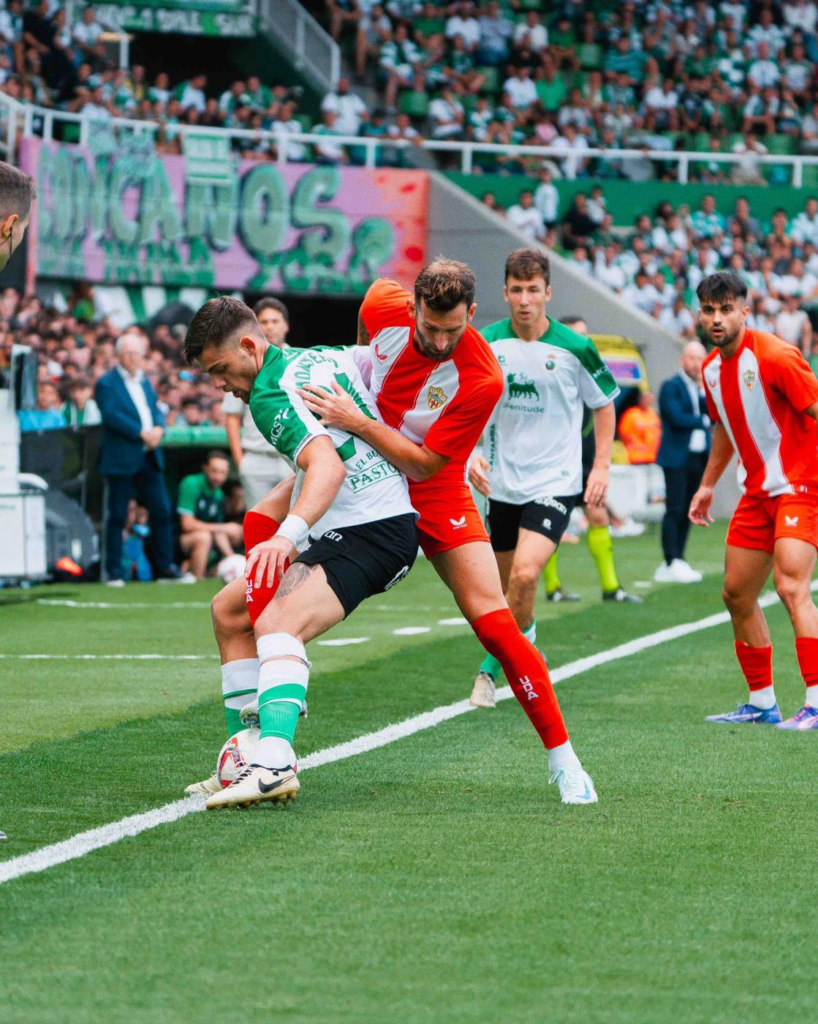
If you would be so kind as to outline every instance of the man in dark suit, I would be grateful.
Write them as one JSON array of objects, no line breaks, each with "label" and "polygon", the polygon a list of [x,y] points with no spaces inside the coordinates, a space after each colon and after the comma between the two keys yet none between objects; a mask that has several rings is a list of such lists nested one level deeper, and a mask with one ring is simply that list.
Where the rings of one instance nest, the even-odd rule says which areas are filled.
[{"label": "man in dark suit", "polygon": [[710,451],[711,440],[702,381],[702,363],[707,352],[699,341],[691,341],[683,348],[680,372],[662,384],[659,399],[659,407],[662,424],[662,438],[656,462],[663,468],[666,486],[666,511],[662,525],[662,545],[664,560],[654,574],[654,581],[688,583],[701,581],[703,575],[692,568],[683,558],[690,524],[687,513],[692,498],[699,486]]},{"label": "man in dark suit", "polygon": [[118,340],[116,347],[119,365],[101,377],[97,383],[95,397],[102,418],[103,430],[99,468],[107,483],[107,497],[105,521],[105,567],[108,584],[120,586],[124,584],[122,561],[123,532],[130,500],[135,490],[140,503],[148,509],[151,529],[151,559],[156,579],[184,579],[182,574],[172,561],[172,511],[163,476],[164,459],[159,447],[164,431],[164,416],[158,407],[155,393],[142,368],[146,346],[144,338],[137,333],[126,334]]}]

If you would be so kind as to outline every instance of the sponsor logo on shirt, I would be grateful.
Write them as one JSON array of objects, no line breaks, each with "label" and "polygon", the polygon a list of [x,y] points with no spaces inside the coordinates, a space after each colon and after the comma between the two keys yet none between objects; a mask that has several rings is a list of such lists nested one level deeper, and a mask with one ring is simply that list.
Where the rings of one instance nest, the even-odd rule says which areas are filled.
[{"label": "sponsor logo on shirt", "polygon": [[273,444],[279,439],[284,430],[286,425],[286,421],[289,417],[290,410],[286,409],[278,412],[275,417],[273,423],[270,433],[270,439]]},{"label": "sponsor logo on shirt", "polygon": [[532,379],[523,374],[516,374],[512,373],[507,375],[507,381],[510,399],[528,397],[539,399],[539,393]]},{"label": "sponsor logo on shirt", "polygon": [[427,395],[427,402],[430,410],[435,411],[440,408],[448,401],[448,397],[440,386],[430,386]]},{"label": "sponsor logo on shirt", "polygon": [[747,369],[742,376],[743,383],[748,390],[752,390],[756,381],[756,374],[752,369]]}]

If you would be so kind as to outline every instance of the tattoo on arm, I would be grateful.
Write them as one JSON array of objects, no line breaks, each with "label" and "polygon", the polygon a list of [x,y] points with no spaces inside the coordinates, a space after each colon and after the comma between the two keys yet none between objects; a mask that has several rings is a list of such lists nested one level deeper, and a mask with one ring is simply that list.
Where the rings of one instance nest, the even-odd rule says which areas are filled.
[{"label": "tattoo on arm", "polygon": [[310,566],[300,562],[295,562],[290,567],[284,576],[275,596],[275,600],[288,596],[301,586],[307,580],[315,566]]},{"label": "tattoo on arm", "polygon": [[357,345],[370,345],[370,337],[362,316],[359,311],[358,318],[358,326]]}]

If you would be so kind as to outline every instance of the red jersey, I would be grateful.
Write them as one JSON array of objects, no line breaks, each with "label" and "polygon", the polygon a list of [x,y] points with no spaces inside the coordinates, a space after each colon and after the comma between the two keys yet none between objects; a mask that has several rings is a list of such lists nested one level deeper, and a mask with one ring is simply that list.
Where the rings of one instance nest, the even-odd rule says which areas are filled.
[{"label": "red jersey", "polygon": [[737,353],[726,359],[717,348],[703,362],[704,385],[710,418],[723,424],[739,457],[738,482],[747,497],[764,498],[818,489],[818,423],[803,411],[818,401],[818,381],[800,352],[795,346],[768,333],[746,329]]},{"label": "red jersey", "polygon": [[450,460],[443,469],[427,482],[412,485],[413,493],[419,488],[435,488],[457,479],[461,485],[465,477],[465,464],[476,445],[492,411],[502,395],[504,383],[500,367],[489,345],[473,327],[467,326],[451,357],[440,362],[420,354],[413,343],[415,322],[409,315],[406,303],[413,297],[393,280],[379,279],[369,288],[359,312],[370,338],[371,373],[370,388],[384,422],[411,440]]}]

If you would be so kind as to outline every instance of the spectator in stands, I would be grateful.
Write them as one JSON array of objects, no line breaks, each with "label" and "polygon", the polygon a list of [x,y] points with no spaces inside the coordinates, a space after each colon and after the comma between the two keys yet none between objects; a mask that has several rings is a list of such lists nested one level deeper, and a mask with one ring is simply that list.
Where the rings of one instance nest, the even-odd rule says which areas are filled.
[{"label": "spectator in stands", "polygon": [[19,426],[22,433],[65,428],[66,424],[60,410],[61,405],[57,385],[50,381],[41,381],[37,388],[37,408],[33,410],[19,410],[18,415]]},{"label": "spectator in stands", "polygon": [[541,216],[546,229],[552,227],[558,222],[559,202],[559,193],[553,182],[553,175],[548,166],[540,168],[538,175],[540,183],[534,194],[535,205]]},{"label": "spectator in stands", "polygon": [[101,423],[101,415],[98,407],[93,397],[93,386],[90,380],[85,377],[78,376],[69,381],[65,390],[66,398],[60,410],[64,420],[64,425],[75,427],[89,426],[95,426]]},{"label": "spectator in stands", "polygon": [[705,402],[701,369],[706,353],[703,344],[692,340],[683,348],[680,372],[662,384],[659,400],[662,435],[657,461],[664,471],[666,489],[666,510],[662,526],[662,547],[664,560],[654,574],[655,582],[699,582],[703,576],[690,567],[684,557],[689,528],[688,511],[693,494],[698,489],[710,449],[710,423]]},{"label": "spectator in stands", "polygon": [[567,250],[572,250],[577,246],[590,248],[596,225],[589,215],[587,208],[587,195],[583,192],[577,192],[574,197],[572,205],[562,219],[562,244]]},{"label": "spectator in stands", "polygon": [[491,0],[486,11],[479,17],[479,37],[476,55],[478,63],[483,66],[500,67],[506,64],[510,55],[510,47],[512,35],[516,46],[518,39],[517,33],[511,21],[501,12],[499,3]]},{"label": "spectator in stands", "polygon": [[532,242],[543,241],[546,228],[541,214],[535,205],[533,191],[524,189],[519,198],[519,202],[509,207],[507,211],[507,219]]},{"label": "spectator in stands", "polygon": [[178,92],[178,97],[182,111],[193,109],[202,114],[206,111],[206,96],[204,91],[207,85],[207,77],[203,73],[195,76],[180,86]]},{"label": "spectator in stands", "polygon": [[200,473],[189,475],[181,480],[177,502],[177,512],[180,518],[180,531],[179,544],[182,551],[189,559],[189,571],[198,579],[203,579],[207,573],[209,556],[213,552],[222,557],[232,556],[242,544],[242,527],[238,523],[225,521],[225,500],[222,488],[229,476],[229,460],[224,452],[214,450],[208,453]]},{"label": "spectator in stands", "polygon": [[741,155],[742,159],[733,165],[730,177],[735,184],[746,184],[767,185],[766,180],[763,175],[761,162],[758,158],[767,154],[768,150],[757,138],[753,132],[748,132],[744,137],[733,145],[732,152]]},{"label": "spectator in stands", "polygon": [[801,350],[805,357],[810,357],[813,337],[813,331],[809,317],[802,307],[801,298],[795,293],[784,296],[782,308],[775,317],[774,328],[775,335],[795,345]]},{"label": "spectator in stands", "polygon": [[337,114],[330,110],[324,110],[322,117],[322,123],[313,129],[313,134],[326,136],[328,140],[314,143],[315,163],[329,165],[345,164],[350,162],[349,154],[344,146],[331,140],[333,136],[337,137],[342,134],[337,128]]},{"label": "spectator in stands", "polygon": [[432,101],[429,107],[429,119],[432,126],[432,137],[436,139],[447,140],[462,138],[464,134],[465,116],[464,108],[456,98],[451,87],[446,85],[441,91],[440,97]]},{"label": "spectator in stands", "polygon": [[662,428],[660,418],[653,406],[653,395],[647,391],[641,391],[638,397],[637,404],[626,410],[619,419],[618,432],[627,452],[629,464],[655,464],[660,442]]},{"label": "spectator in stands", "polygon": [[74,24],[72,36],[75,44],[74,59],[77,66],[82,63],[88,63],[93,69],[101,66],[104,60],[104,47],[101,41],[103,28],[96,19],[94,8],[90,5],[83,7],[80,20]]},{"label": "spectator in stands", "polygon": [[336,115],[335,128],[341,135],[359,136],[362,124],[368,120],[367,106],[358,94],[351,92],[349,77],[341,77],[339,81],[335,92],[327,94],[322,101],[321,108],[322,113],[330,111]]},{"label": "spectator in stands", "polygon": [[156,578],[179,580],[184,577],[172,559],[171,508],[163,476],[164,460],[159,447],[164,433],[164,417],[157,405],[156,393],[144,373],[146,346],[142,334],[124,333],[116,343],[118,366],[98,379],[95,398],[101,414],[103,426],[99,471],[106,479],[105,526],[105,569],[108,583],[113,586],[122,586],[122,541],[129,503],[135,488],[139,501],[149,510],[151,530],[151,558]]}]

